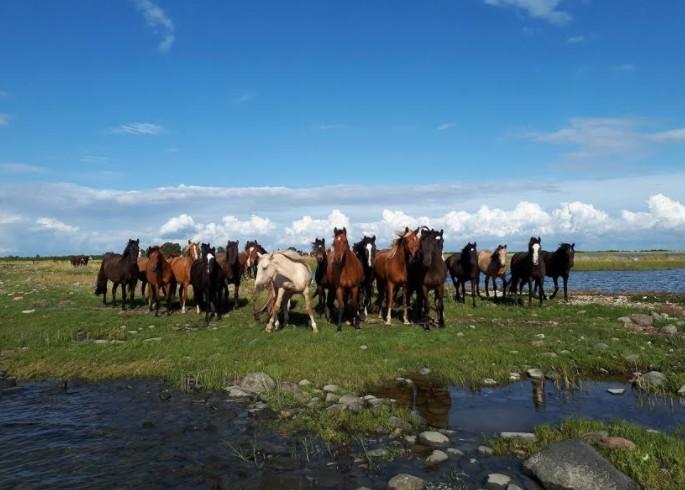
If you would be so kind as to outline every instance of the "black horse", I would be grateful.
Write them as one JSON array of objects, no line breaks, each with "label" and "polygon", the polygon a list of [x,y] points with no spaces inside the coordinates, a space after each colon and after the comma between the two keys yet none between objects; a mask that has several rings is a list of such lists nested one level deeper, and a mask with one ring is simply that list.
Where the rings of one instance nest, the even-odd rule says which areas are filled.
[{"label": "black horse", "polygon": [[256,278],[257,272],[257,267],[259,259],[259,254],[268,254],[267,250],[262,246],[255,240],[248,240],[245,245],[244,251],[247,253],[247,259],[246,270],[247,276],[252,278]]},{"label": "black horse", "polygon": [[218,254],[216,259],[221,269],[222,276],[221,287],[223,294],[224,304],[229,305],[228,298],[229,292],[228,288],[229,284],[234,286],[234,299],[232,307],[234,309],[239,308],[239,291],[241,280],[241,265],[239,259],[239,241],[234,241],[228,240],[224,254]]},{"label": "black horse", "polygon": [[[529,300],[528,305],[531,306],[534,292],[537,292],[541,308],[543,305],[543,291],[545,272],[545,262],[542,257],[541,242],[540,237],[531,237],[528,244],[528,252],[520,252],[513,255],[511,262],[511,277],[510,292],[515,294],[518,290],[519,298],[523,287],[524,282],[528,282],[529,294]],[[535,284],[535,290],[533,286],[533,281]]]},{"label": "black horse", "polygon": [[[460,301],[465,304],[465,285],[466,281],[470,281],[471,285],[472,305],[476,308],[476,300],[479,271],[478,266],[478,255],[476,242],[469,242],[460,253],[456,253],[452,255],[446,260],[446,264],[455,289],[455,300]],[[461,286],[461,298],[458,290]]]},{"label": "black horse", "polygon": [[126,310],[126,287],[128,284],[131,294],[131,301],[133,301],[133,291],[139,272],[137,262],[139,254],[139,239],[133,240],[130,238],[122,254],[108,254],[103,260],[98,274],[95,292],[95,295],[103,294],[103,304],[106,304],[107,284],[109,280],[113,283],[112,292],[112,306],[116,301],[116,295],[117,287],[121,284],[122,292],[122,310]]},{"label": "black horse", "polygon": [[447,276],[447,267],[442,257],[444,240],[443,230],[437,231],[423,226],[420,230],[420,244],[417,260],[409,265],[408,269],[409,277],[408,283],[410,297],[415,290],[417,294],[416,319],[423,324],[425,329],[430,329],[430,310],[429,297],[430,291],[434,291],[435,299],[435,305],[438,316],[438,324],[442,329],[445,325],[444,312],[444,287]]},{"label": "black horse", "polygon": [[372,235],[371,237],[364,235],[363,239],[353,245],[353,251],[362,264],[364,273],[364,278],[360,288],[359,307],[364,309],[364,317],[368,316],[368,309],[371,305],[374,277],[373,263],[375,259],[377,249],[376,246],[376,236]]},{"label": "black horse", "polygon": [[571,270],[574,265],[575,243],[561,243],[558,249],[554,252],[543,251],[542,255],[545,267],[545,275],[553,279],[555,289],[549,299],[553,299],[559,290],[558,282],[558,278],[562,277],[563,281],[564,295],[564,300],[568,302],[568,297],[567,288],[569,275]]},{"label": "black horse", "polygon": [[325,243],[325,238],[315,238],[314,242],[312,242],[312,252],[317,262],[317,266],[314,277],[316,285],[315,297],[318,297],[318,302],[316,308],[317,313],[321,315],[326,311],[326,305],[328,284],[327,277],[327,269],[328,265],[327,254]]},{"label": "black horse", "polygon": [[215,249],[208,244],[202,242],[201,247],[201,258],[193,262],[191,269],[191,281],[198,308],[198,313],[201,309],[205,309],[205,323],[209,323],[210,318],[216,314],[220,320],[221,315],[217,308],[217,301],[218,295],[221,285],[221,278],[222,274],[220,268],[215,259]]}]

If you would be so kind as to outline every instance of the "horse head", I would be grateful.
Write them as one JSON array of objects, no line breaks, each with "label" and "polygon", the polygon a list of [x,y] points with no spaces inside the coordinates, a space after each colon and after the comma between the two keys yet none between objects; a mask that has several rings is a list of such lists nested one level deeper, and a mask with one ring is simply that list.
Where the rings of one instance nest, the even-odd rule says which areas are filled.
[{"label": "horse head", "polygon": [[129,239],[122,256],[127,256],[133,260],[137,260],[140,254],[139,245],[140,239],[132,240],[134,239]]},{"label": "horse head", "polygon": [[233,265],[237,263],[238,259],[238,251],[239,241],[234,241],[228,240],[226,247],[226,260],[229,265]]},{"label": "horse head", "polygon": [[256,293],[262,290],[272,281],[274,268],[273,263],[273,253],[270,254],[257,252],[258,260],[258,264],[254,287]]},{"label": "horse head", "polygon": [[215,263],[215,248],[211,247],[209,243],[202,243],[200,247],[202,260],[205,261],[206,269],[207,274],[211,274],[213,268]]},{"label": "horse head", "polygon": [[376,236],[374,235],[370,236],[364,235],[361,241],[355,243],[354,247],[354,252],[362,262],[364,264],[370,269],[373,267],[373,263],[377,251],[376,244]]},{"label": "horse head", "polygon": [[561,243],[557,252],[561,254],[564,260],[569,267],[573,267],[574,263],[575,249],[575,243]]},{"label": "horse head", "polygon": [[466,259],[471,266],[478,264],[478,259],[477,244],[476,242],[470,243],[472,242],[468,242],[464,247],[461,252],[461,256],[462,264],[464,264]]},{"label": "horse head", "polygon": [[314,242],[312,242],[312,251],[316,260],[320,263],[324,261],[326,257],[325,238],[315,238]]},{"label": "horse head", "polygon": [[438,254],[442,255],[442,239],[443,229],[439,232],[426,227],[422,227],[419,232],[420,240],[420,253],[422,260],[422,265],[426,268],[431,268],[433,255],[437,252]]},{"label": "horse head", "polygon": [[198,242],[193,242],[190,240],[188,240],[188,243],[184,250],[184,254],[186,254],[191,257],[193,261],[197,260],[201,258],[201,253],[200,246]]},{"label": "horse head", "polygon": [[529,255],[532,257],[532,263],[535,267],[539,264],[541,245],[541,239],[538,235],[538,237],[531,237],[529,241],[528,248]]},{"label": "horse head", "polygon": [[503,245],[499,244],[493,253],[491,259],[495,260],[499,263],[499,267],[506,265],[507,247],[506,243]]},{"label": "horse head", "polygon": [[404,232],[400,234],[399,239],[403,248],[408,257],[409,262],[413,262],[418,255],[420,244],[419,233],[419,229],[415,230],[411,230],[406,226]]},{"label": "horse head", "polygon": [[349,243],[348,241],[346,227],[339,229],[335,226],[334,230],[333,253],[334,262],[339,265],[342,264],[346,251],[349,250]]}]

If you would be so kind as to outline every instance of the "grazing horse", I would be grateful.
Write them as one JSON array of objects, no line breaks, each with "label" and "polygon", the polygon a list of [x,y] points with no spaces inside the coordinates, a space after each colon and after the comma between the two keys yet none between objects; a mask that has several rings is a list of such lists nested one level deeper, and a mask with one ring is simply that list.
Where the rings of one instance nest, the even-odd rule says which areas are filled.
[{"label": "grazing horse", "polygon": [[[269,332],[279,328],[278,314],[283,304],[284,326],[288,323],[288,311],[287,306],[292,295],[301,294],[304,298],[306,311],[310,319],[312,331],[318,333],[317,326],[313,315],[309,293],[309,288],[312,278],[311,271],[307,263],[307,259],[301,257],[295,253],[286,251],[267,254],[259,254],[259,265],[255,282],[255,294],[268,287],[271,295],[275,295],[266,305],[271,305],[270,318],[265,330]],[[255,311],[255,317],[260,312]]]},{"label": "grazing horse", "polygon": [[126,309],[126,286],[130,284],[138,275],[138,270],[137,261],[139,253],[139,239],[135,240],[130,239],[122,254],[111,254],[105,257],[101,264],[97,279],[95,295],[103,294],[103,304],[106,304],[107,284],[109,280],[113,283],[112,292],[112,304],[116,303],[116,291],[118,286],[121,285],[122,291],[122,310]]},{"label": "grazing horse", "polygon": [[226,247],[226,252],[223,254],[217,254],[217,262],[221,268],[223,275],[224,282],[221,287],[224,293],[224,301],[228,305],[228,286],[232,284],[234,287],[234,296],[233,309],[238,308],[239,304],[239,291],[242,273],[242,269],[240,261],[238,248],[239,242],[228,240]]},{"label": "grazing horse", "polygon": [[417,311],[416,318],[423,324],[425,329],[430,329],[430,312],[429,297],[430,291],[434,291],[436,310],[438,314],[438,323],[441,328],[445,326],[444,311],[444,286],[447,276],[447,268],[445,262],[442,258],[444,239],[444,232],[423,227],[419,229],[420,245],[417,260],[409,266],[409,291],[410,297],[414,289],[417,293]]},{"label": "grazing horse", "polygon": [[180,285],[179,294],[179,298],[181,305],[181,309],[182,313],[186,313],[186,305],[188,298],[188,292],[191,281],[191,271],[192,265],[195,261],[200,259],[200,247],[198,243],[188,240],[188,244],[184,250],[184,255],[171,258],[169,262],[171,267],[174,279],[174,283]]},{"label": "grazing horse", "polygon": [[564,295],[564,300],[568,301],[567,287],[569,275],[571,270],[574,265],[575,243],[561,243],[558,249],[554,252],[543,251],[542,256],[545,267],[545,276],[553,278],[555,289],[549,299],[553,299],[559,290],[558,282],[558,278],[562,277],[563,281]]},{"label": "grazing horse", "polygon": [[404,232],[397,237],[390,249],[382,250],[377,253],[373,264],[378,292],[377,304],[381,319],[383,314],[383,298],[386,297],[387,304],[386,325],[391,325],[392,321],[391,315],[395,291],[397,287],[402,287],[403,295],[403,324],[409,324],[408,313],[408,264],[413,261],[419,250],[418,230],[411,230],[406,226]]},{"label": "grazing horse", "polygon": [[[534,292],[533,281],[539,297],[540,307],[543,307],[543,289],[545,273],[545,263],[542,258],[541,243],[540,237],[531,237],[528,244],[528,252],[520,252],[513,255],[511,263],[511,279],[510,292],[516,293],[518,288],[519,300],[524,282],[528,283],[529,300],[527,305],[530,307],[532,303],[532,297]],[[520,281],[521,283],[520,287],[517,287]]]},{"label": "grazing horse", "polygon": [[202,243],[200,247],[201,251],[201,258],[193,263],[191,269],[191,280],[197,305],[197,310],[198,314],[203,308],[205,311],[205,323],[209,323],[210,318],[217,314],[219,319],[221,319],[221,314],[217,307],[217,299],[220,286],[220,281],[221,271],[215,259],[215,249],[206,243]]},{"label": "grazing horse", "polygon": [[373,290],[374,273],[373,266],[377,250],[376,247],[376,236],[372,235],[371,237],[364,235],[363,239],[353,245],[353,251],[361,263],[363,268],[364,277],[360,290],[360,307],[364,307],[364,316],[368,316],[368,307],[370,307]]},{"label": "grazing horse", "polygon": [[[166,297],[167,307],[167,314],[171,313],[171,298],[173,289],[172,287],[174,279],[171,267],[163,255],[159,246],[148,247],[145,268],[146,281],[149,285],[148,294],[149,309],[152,311],[154,302],[155,312],[155,316],[159,316],[160,298],[160,290],[164,291]],[[138,265],[140,266],[140,260]]]},{"label": "grazing horse", "polygon": [[[472,306],[476,307],[477,286],[479,273],[478,264],[478,255],[476,242],[468,242],[461,252],[453,254],[445,261],[452,281],[455,288],[455,300],[460,301],[465,304],[465,285],[466,281],[470,281],[471,285]],[[461,296],[459,292],[461,286]]]},{"label": "grazing horse", "polygon": [[246,242],[244,251],[247,253],[246,268],[249,277],[256,278],[257,271],[257,267],[259,259],[260,254],[267,254],[268,252],[255,240],[250,240]]},{"label": "grazing horse", "polygon": [[[503,299],[506,295],[506,289],[507,285],[506,278],[506,268],[507,244],[503,245],[498,245],[494,252],[487,250],[480,251],[478,255],[478,265],[479,271],[485,275],[485,287],[486,297],[489,297],[489,291],[488,287],[490,278],[492,278],[495,300],[497,300],[497,291],[496,278],[501,277],[503,283],[502,290]],[[480,298],[479,282],[481,281],[478,278],[477,285],[477,293]]]},{"label": "grazing horse", "polygon": [[75,267],[82,266],[86,266],[88,265],[89,257],[84,255],[78,255],[74,256],[71,256],[70,259],[71,265]]},{"label": "grazing horse", "polygon": [[[364,278],[364,271],[361,262],[349,247],[346,228],[339,229],[334,227],[333,249],[328,255],[327,271],[326,275],[329,286],[329,295],[335,292],[335,298],[337,313],[337,331],[342,331],[342,318],[346,309],[352,312],[352,323],[355,328],[359,328],[359,290]],[[329,308],[333,301],[333,296],[329,296],[328,302]]]},{"label": "grazing horse", "polygon": [[319,299],[316,308],[317,313],[320,315],[325,311],[327,299],[327,289],[329,285],[327,279],[327,275],[328,261],[327,252],[325,244],[325,238],[315,238],[314,242],[312,242],[312,253],[317,262],[317,266],[314,277],[316,286],[315,297]]}]

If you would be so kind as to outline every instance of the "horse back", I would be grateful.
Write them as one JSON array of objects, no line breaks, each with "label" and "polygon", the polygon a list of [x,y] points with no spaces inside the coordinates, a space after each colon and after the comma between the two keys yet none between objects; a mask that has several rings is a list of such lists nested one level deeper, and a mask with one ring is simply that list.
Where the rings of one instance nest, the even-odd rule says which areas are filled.
[{"label": "horse back", "polygon": [[364,278],[364,271],[362,263],[356,255],[352,251],[348,250],[346,252],[344,265],[340,275],[340,285],[347,288],[360,285]]}]

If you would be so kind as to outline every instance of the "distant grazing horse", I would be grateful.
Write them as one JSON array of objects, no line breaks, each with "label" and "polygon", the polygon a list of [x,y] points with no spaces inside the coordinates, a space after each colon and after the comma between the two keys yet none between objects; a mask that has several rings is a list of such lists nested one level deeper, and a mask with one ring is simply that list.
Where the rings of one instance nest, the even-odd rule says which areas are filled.
[{"label": "distant grazing horse", "polygon": [[568,301],[567,287],[569,275],[571,270],[574,265],[575,243],[561,243],[558,249],[554,252],[543,251],[542,253],[545,269],[545,276],[553,278],[555,290],[549,299],[554,298],[559,290],[558,282],[558,278],[562,277],[563,281],[564,295],[564,300]]},{"label": "distant grazing horse", "polygon": [[208,244],[202,243],[200,247],[201,251],[201,258],[193,263],[191,267],[191,280],[197,305],[197,311],[199,314],[202,308],[205,312],[205,323],[209,323],[210,318],[216,314],[220,320],[221,314],[217,307],[221,273],[220,268],[215,259],[215,249]]},{"label": "distant grazing horse", "polygon": [[160,290],[163,290],[166,297],[167,307],[167,313],[170,314],[171,310],[171,300],[174,278],[171,267],[163,255],[159,246],[148,247],[145,268],[146,281],[149,285],[148,294],[149,309],[152,311],[154,303],[155,315],[159,316],[160,298]]},{"label": "distant grazing horse", "polygon": [[368,316],[368,307],[370,307],[373,290],[374,275],[373,264],[377,252],[376,245],[376,235],[368,236],[364,235],[363,239],[353,245],[353,250],[355,254],[360,261],[363,267],[364,277],[360,290],[359,306],[364,308],[364,316]]},{"label": "distant grazing horse", "polygon": [[[479,269],[478,268],[478,255],[476,242],[468,242],[460,253],[456,253],[452,255],[446,260],[446,264],[455,289],[455,300],[460,301],[465,304],[465,283],[469,280],[471,284],[472,306],[476,308],[476,300]],[[458,290],[461,288],[461,296]]]},{"label": "distant grazing horse", "polygon": [[386,325],[391,325],[392,321],[391,315],[396,287],[402,287],[403,293],[403,324],[409,324],[408,311],[408,264],[413,261],[419,250],[419,240],[417,230],[411,230],[406,226],[404,232],[399,235],[390,249],[378,251],[373,263],[378,293],[377,303],[380,317],[383,318],[383,300],[386,299],[387,304]]},{"label": "distant grazing horse", "polygon": [[[516,293],[518,289],[519,300],[524,282],[528,283],[529,300],[528,305],[530,307],[532,303],[532,297],[534,292],[533,281],[539,297],[540,307],[543,307],[543,288],[545,273],[545,263],[542,258],[541,243],[540,237],[531,237],[528,244],[528,252],[522,252],[514,254],[511,263],[511,279],[510,292]],[[519,288],[519,282],[521,283]]]},{"label": "distant grazing horse", "polygon": [[184,250],[183,256],[173,257],[169,261],[174,278],[174,282],[180,286],[179,293],[179,298],[181,305],[181,309],[182,313],[186,313],[186,305],[188,298],[188,292],[191,281],[191,271],[192,265],[195,261],[200,259],[201,255],[200,247],[198,243],[188,240],[188,244]]},{"label": "distant grazing horse", "polygon": [[[355,328],[359,328],[359,291],[364,278],[364,270],[360,261],[350,248],[345,227],[339,230],[336,226],[334,230],[333,246],[332,251],[328,254],[327,273],[327,279],[329,286],[329,296],[334,293],[337,313],[337,331],[341,331],[343,314],[347,309],[352,315],[352,323]],[[331,295],[328,299],[329,308],[333,301]]]},{"label": "distant grazing horse", "polygon": [[75,267],[82,266],[87,266],[89,261],[89,257],[84,255],[78,255],[74,256],[71,256],[70,259],[71,265]]},{"label": "distant grazing horse", "polygon": [[228,305],[228,286],[232,284],[234,287],[234,297],[233,308],[238,308],[239,304],[239,291],[242,274],[242,268],[239,258],[238,241],[234,241],[228,240],[226,247],[226,253],[217,254],[217,262],[222,270],[224,282],[221,287],[224,293],[224,301]]},{"label": "distant grazing horse", "polygon": [[139,253],[139,239],[135,240],[130,239],[122,254],[111,254],[106,256],[103,260],[98,274],[95,295],[103,294],[103,304],[106,304],[107,284],[109,280],[113,283],[112,292],[112,304],[114,305],[116,301],[116,291],[118,286],[121,285],[122,291],[122,299],[121,306],[124,311],[126,307],[126,286],[130,284],[138,275],[138,270],[137,261]]},{"label": "distant grazing horse", "polygon": [[314,277],[316,285],[315,298],[318,298],[318,302],[316,308],[317,313],[320,315],[326,310],[328,282],[327,278],[328,258],[325,243],[325,238],[315,238],[314,242],[312,242],[312,253],[317,262],[317,266]]},{"label": "distant grazing horse", "polygon": [[[306,259],[293,252],[284,251],[267,254],[259,254],[259,265],[255,282],[255,295],[263,289],[268,288],[273,296],[261,311],[255,311],[255,318],[267,307],[271,307],[269,321],[266,327],[266,332],[272,332],[274,328],[279,329],[278,313],[283,304],[284,325],[288,324],[288,311],[287,306],[292,294],[302,294],[304,298],[306,311],[310,319],[312,331],[318,333],[317,326],[313,315],[309,293],[309,288],[312,277],[311,272]],[[252,305],[257,305],[255,300]]]},{"label": "distant grazing horse", "polygon": [[[487,250],[480,251],[478,255],[478,265],[479,271],[485,275],[485,287],[486,297],[489,297],[489,280],[492,278],[495,300],[497,300],[497,291],[496,278],[500,277],[503,283],[502,288],[502,293],[503,299],[506,295],[506,289],[507,285],[506,278],[506,270],[507,244],[503,245],[498,245],[494,252]],[[478,278],[477,285],[477,293],[480,298],[479,282],[481,281]]]},{"label": "distant grazing horse", "polygon": [[246,267],[247,272],[249,277],[256,278],[257,268],[258,263],[260,254],[265,254],[269,253],[256,241],[252,240],[247,241],[244,249],[247,254]]},{"label": "distant grazing horse", "polygon": [[425,227],[419,229],[420,246],[417,260],[409,266],[409,291],[410,297],[413,291],[417,291],[417,312],[416,317],[419,322],[423,323],[425,329],[429,329],[430,323],[430,313],[429,292],[434,290],[436,310],[438,314],[438,323],[440,327],[445,327],[444,310],[444,286],[447,276],[447,267],[442,257],[444,240],[443,230],[438,231]]}]

